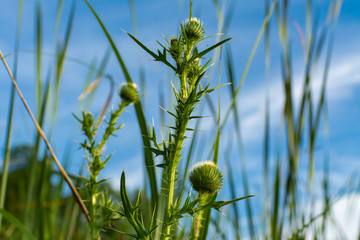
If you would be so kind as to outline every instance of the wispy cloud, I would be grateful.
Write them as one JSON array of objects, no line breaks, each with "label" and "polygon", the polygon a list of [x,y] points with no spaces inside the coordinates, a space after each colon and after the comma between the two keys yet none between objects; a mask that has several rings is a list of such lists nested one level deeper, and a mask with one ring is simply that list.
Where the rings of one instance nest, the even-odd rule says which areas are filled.
[{"label": "wispy cloud", "polygon": [[[356,55],[348,55],[334,60],[331,66],[327,87],[327,97],[328,101],[335,101],[339,103],[342,101],[350,99],[354,100],[354,106],[347,106],[350,108],[355,106],[355,99],[356,88],[360,83],[360,64]],[[264,128],[265,106],[264,84],[261,86],[257,86],[252,89],[241,94],[238,99],[239,104],[238,104],[242,119],[243,138],[252,142],[261,140],[263,137],[260,130]],[[279,126],[281,114],[284,102],[284,92],[281,79],[279,77],[271,79],[271,85],[269,89],[270,99],[271,126],[274,127]],[[295,107],[299,105],[300,100],[303,89],[303,85],[304,73],[294,73],[294,85],[293,89],[294,103]],[[314,76],[312,80],[312,89],[313,99],[319,99],[322,83],[322,77],[321,73]],[[336,111],[336,109],[331,109],[332,111]]]}]

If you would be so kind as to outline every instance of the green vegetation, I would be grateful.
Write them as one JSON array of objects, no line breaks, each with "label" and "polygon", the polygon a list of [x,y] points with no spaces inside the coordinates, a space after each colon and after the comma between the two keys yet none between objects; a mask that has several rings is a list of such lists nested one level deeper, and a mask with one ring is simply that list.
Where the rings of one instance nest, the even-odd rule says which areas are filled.
[{"label": "green vegetation", "polygon": [[[289,30],[289,12],[287,0],[265,0],[265,16],[239,82],[235,78],[235,62],[232,58],[231,38],[226,37],[226,30],[229,26],[231,15],[227,16],[221,9],[218,1],[213,0],[220,26],[219,33],[208,36],[206,24],[193,15],[190,0],[189,17],[180,24],[178,36],[165,37],[164,43],[158,42],[158,48],[155,52],[134,35],[126,32],[129,41],[133,41],[156,61],[164,65],[174,78],[168,105],[170,109],[160,108],[169,116],[169,126],[164,130],[159,126],[150,126],[145,116],[144,104],[141,93],[145,91],[136,85],[127,68],[121,52],[101,18],[87,0],[84,1],[110,45],[98,67],[93,63],[87,63],[88,73],[81,99],[87,97],[87,106],[91,105],[96,90],[102,77],[110,81],[111,91],[100,114],[82,110],[81,115],[75,115],[84,138],[78,140],[87,165],[76,173],[68,173],[68,169],[74,149],[69,146],[63,160],[59,161],[48,138],[56,126],[61,82],[66,61],[71,61],[67,54],[75,13],[75,0],[71,7],[63,43],[54,45],[53,67],[57,70],[52,74],[50,69],[44,85],[42,73],[43,59],[42,5],[40,1],[36,2],[35,47],[34,51],[36,74],[34,82],[36,86],[35,111],[31,110],[17,85],[18,50],[14,54],[14,66],[11,71],[7,64],[7,57],[0,52],[0,57],[13,84],[10,90],[10,95],[4,156],[1,178],[0,207],[0,239],[164,239],[263,239],[304,239],[310,231],[314,239],[325,239],[333,205],[339,197],[333,199],[329,192],[329,168],[325,158],[322,183],[323,209],[319,212],[313,204],[318,197],[315,191],[317,173],[314,164],[316,145],[322,128],[320,122],[326,120],[326,87],[336,26],[342,2],[338,0],[331,3],[326,21],[322,23],[313,16],[311,0],[307,0],[306,17],[306,32],[299,31],[305,58],[305,73],[299,106],[294,99],[294,87]],[[263,191],[260,195],[251,188],[252,176],[248,173],[241,133],[238,96],[244,83],[261,41],[265,42],[265,78],[269,87],[270,51],[270,28],[269,21],[276,21],[281,50],[281,68],[285,99],[282,109],[281,141],[279,140],[275,158],[270,156],[270,108],[268,88],[266,93],[265,112],[263,175]],[[100,173],[113,158],[104,148],[124,126],[121,122],[123,112],[134,105],[142,142],[145,185],[139,191],[127,190],[125,172],[121,174],[120,189],[114,189]],[[28,146],[11,146],[15,93],[19,95],[36,128],[33,145]],[[209,161],[194,156],[195,151],[202,143],[197,136],[204,117],[202,111],[205,104],[209,106],[213,115],[216,128],[210,133]],[[112,51],[127,82],[119,86],[104,71]],[[321,69],[323,78],[319,100],[314,100],[311,86],[313,74]],[[220,149],[223,129],[230,124],[234,130],[226,149]],[[59,24],[63,9],[63,0],[58,0],[54,43],[60,33]],[[15,49],[19,49],[23,1],[19,0],[18,22]],[[228,108],[224,110],[220,91],[229,91],[231,98]],[[300,178],[300,159],[308,162],[307,178]],[[219,63],[219,84],[213,88],[213,70]],[[229,191],[230,200],[218,200],[220,191]],[[227,75],[226,83],[222,85],[220,79],[222,63]],[[203,41],[211,37],[216,38],[215,44],[204,47]],[[232,146],[238,151],[239,161],[231,159]],[[136,27],[134,2],[130,1],[133,23]],[[217,106],[209,93],[217,91],[219,96]],[[243,201],[246,212],[239,212],[238,204]],[[12,161],[20,161],[17,168],[9,169]],[[240,184],[245,196],[239,196],[236,189]],[[286,149],[286,156],[281,158],[278,151],[282,148]],[[233,165],[241,166],[241,172],[234,174]],[[321,56],[325,59],[325,67],[319,68]],[[240,222],[242,216],[246,216],[246,229]],[[217,166],[222,160],[228,171]],[[117,106],[109,111],[110,102]],[[46,121],[50,127],[43,131]],[[225,151],[225,159],[219,155]],[[352,191],[352,183],[346,189]],[[113,98],[114,88],[118,94]],[[42,139],[47,149],[42,147]],[[260,201],[263,207],[256,206]],[[229,231],[227,225],[234,230]]]}]

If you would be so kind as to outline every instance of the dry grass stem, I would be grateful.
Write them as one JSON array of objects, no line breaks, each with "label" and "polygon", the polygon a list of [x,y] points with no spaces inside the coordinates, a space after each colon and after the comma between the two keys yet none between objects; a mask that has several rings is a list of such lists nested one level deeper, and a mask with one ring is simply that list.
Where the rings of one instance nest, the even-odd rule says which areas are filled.
[{"label": "dry grass stem", "polygon": [[18,86],[8,65],[0,49],[0,56],[3,63],[11,79],[13,84],[21,99],[33,122],[36,127],[37,130],[43,139],[54,161],[58,167],[61,174],[64,178],[68,184],[76,200],[79,204],[82,210],[86,216],[88,221],[90,222],[89,212],[88,211],[79,193],[66,172],[59,161],[58,160],[51,146],[44,133],[33,114],[23,95]]}]

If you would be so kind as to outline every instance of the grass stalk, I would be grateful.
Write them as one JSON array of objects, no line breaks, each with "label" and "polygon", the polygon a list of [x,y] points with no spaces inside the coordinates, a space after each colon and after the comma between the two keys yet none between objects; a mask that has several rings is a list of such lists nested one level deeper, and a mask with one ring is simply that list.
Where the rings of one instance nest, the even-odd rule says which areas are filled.
[{"label": "grass stalk", "polygon": [[[40,216],[38,219],[38,234],[41,239],[45,239],[49,237],[47,234],[47,230],[46,226],[49,222],[47,218],[48,217],[47,212],[49,211],[44,211],[43,204],[46,200],[46,192],[49,181],[46,181],[50,171],[48,161],[48,157],[46,153],[43,156],[40,167],[38,167],[37,160],[40,142],[40,137],[38,133],[36,142],[35,153],[33,159],[33,164],[35,171],[38,170],[41,172],[38,174],[34,173],[32,177],[35,181],[35,176],[37,176],[37,183],[35,184],[37,188],[35,191],[36,195],[35,196],[36,202],[35,211],[35,215]],[[45,114],[48,101],[50,85],[50,70],[46,81],[46,85],[44,90],[45,92],[43,95],[40,112],[39,113],[40,118],[39,121],[39,126],[43,127],[45,119]],[[33,194],[29,194],[30,196]]]},{"label": "grass stalk", "polygon": [[36,21],[35,25],[36,27],[35,32],[36,30],[36,39],[35,44],[36,54],[35,58],[36,68],[36,101],[37,111],[40,111],[41,105],[42,82],[41,78],[42,66],[42,12],[41,5],[40,1],[36,1],[36,8],[35,13],[36,17]]},{"label": "grass stalk", "polygon": [[268,12],[267,13],[261,28],[260,29],[258,34],[251,52],[242,75],[239,83],[235,90],[235,93],[230,106],[227,110],[225,115],[222,121],[221,128],[222,129],[225,125],[231,112],[234,107],[236,102],[236,98],[241,89],[241,88],[245,81],[246,77],[251,65],[256,52],[258,47],[260,43],[260,41],[268,25],[273,12],[277,5],[278,1],[274,0],[270,7]]},{"label": "grass stalk", "polygon": [[[220,135],[221,131],[220,127],[221,115],[220,96],[221,96],[220,92],[220,88],[219,87],[218,92],[219,90],[218,97],[218,113],[216,121],[217,131],[214,146],[213,162],[216,166],[218,163],[218,159],[220,143]],[[200,232],[199,239],[206,240],[210,223],[211,221],[211,209],[209,209],[200,212]],[[220,47],[219,71],[218,80],[219,78],[218,86],[220,87],[221,86],[221,59],[222,47]],[[208,200],[206,197],[202,197],[199,192],[199,200],[204,202],[199,205],[205,204]]]},{"label": "grass stalk", "polygon": [[[143,111],[141,102],[140,101],[134,104],[143,142],[144,146],[145,146],[144,150],[145,164],[147,171],[150,183],[151,193],[152,206],[155,207],[157,203],[158,199],[157,182],[155,174],[155,167],[153,156],[150,150],[151,146],[144,113]],[[123,60],[115,44],[105,26],[95,11],[88,2],[87,0],[84,0],[97,20],[108,40],[122,70],[126,80],[129,84],[133,82]]]},{"label": "grass stalk", "polygon": [[[55,78],[55,97],[53,114],[56,116],[58,106],[58,102],[60,91],[60,85],[64,66],[70,38],[74,20],[75,14],[76,5],[76,1],[73,1],[71,8],[66,30],[64,43],[58,45],[57,52]],[[62,2],[59,2],[59,7],[61,8],[57,11],[61,11]],[[60,14],[59,12],[57,17],[60,17],[61,12]]]},{"label": "grass stalk", "polygon": [[[15,87],[11,85],[9,110],[7,123],[6,134],[5,148],[4,157],[4,162],[1,181],[0,204],[0,208],[4,208],[5,201],[7,188],[8,174],[9,165],[10,159],[10,150],[12,131],[13,118],[13,114],[15,98]],[[18,64],[18,52],[20,40],[21,27],[22,19],[23,4],[23,0],[19,0],[18,15],[18,21],[15,42],[14,68],[13,69],[15,79],[16,79]],[[2,223],[2,216],[0,213],[0,233],[1,235]]]},{"label": "grass stalk", "polygon": [[[269,84],[270,78],[270,66],[271,62],[270,41],[270,25],[267,25],[265,32],[265,117],[264,140],[264,152],[263,159],[264,163],[263,182],[265,199],[264,214],[264,231],[266,224],[266,216],[268,215],[269,205],[269,194],[268,183],[270,182],[269,175],[269,165],[270,157],[269,159],[270,143],[270,99],[269,94],[270,82]],[[265,16],[269,10],[270,4],[270,0],[265,0]]]}]

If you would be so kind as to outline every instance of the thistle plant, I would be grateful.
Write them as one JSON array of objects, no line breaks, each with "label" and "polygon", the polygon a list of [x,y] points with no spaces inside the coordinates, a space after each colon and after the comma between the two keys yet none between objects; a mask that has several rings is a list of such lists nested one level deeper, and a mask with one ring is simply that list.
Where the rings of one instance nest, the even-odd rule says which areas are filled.
[{"label": "thistle plant", "polygon": [[[126,218],[133,228],[134,232],[126,234],[137,239],[176,239],[175,227],[185,215],[193,216],[193,238],[206,239],[207,231],[202,231],[204,210],[209,214],[211,207],[219,211],[221,207],[252,196],[250,195],[228,201],[216,201],[217,193],[222,185],[222,175],[215,164],[205,163],[195,167],[191,177],[194,188],[199,194],[193,199],[190,191],[184,202],[176,187],[177,175],[184,141],[187,131],[193,130],[188,128],[188,124],[191,119],[202,117],[193,115],[194,110],[205,94],[209,93],[222,86],[210,89],[210,83],[203,86],[201,82],[210,65],[212,59],[206,59],[205,55],[230,40],[231,38],[225,39],[199,52],[199,43],[206,38],[203,23],[197,18],[191,16],[191,2],[190,5],[190,16],[186,21],[180,24],[180,32],[178,36],[174,36],[169,39],[165,38],[166,44],[159,43],[160,47],[156,53],[152,51],[131,34],[127,33],[137,44],[153,57],[155,61],[161,62],[170,68],[178,79],[179,83],[172,86],[176,102],[174,110],[165,110],[170,116],[175,118],[175,125],[169,128],[168,138],[158,143],[155,127],[142,135],[152,143],[145,144],[146,149],[162,159],[161,163],[152,166],[146,165],[147,169],[155,167],[163,168],[162,174],[161,197],[152,206],[152,217],[149,224],[145,226],[140,209],[140,196],[133,205],[126,190],[125,173],[121,173],[120,196],[122,203],[119,209],[107,208],[114,211],[113,213]],[[102,141],[96,146],[93,136],[97,129],[91,125],[90,129],[85,128],[84,132],[91,144],[85,142],[83,146],[90,153],[89,167],[97,158],[101,159],[99,150],[110,134],[106,137],[106,130]],[[138,100],[137,92],[129,84],[120,91],[123,102],[116,111],[112,113],[108,128],[112,130],[118,129],[113,124],[125,105],[134,100]],[[99,22],[110,42],[127,77],[128,82],[132,82],[129,77],[119,53],[115,46],[109,34],[90,4],[86,2]],[[97,185],[98,172],[108,160],[108,158],[103,161],[99,159],[95,169],[89,168],[91,177],[89,182]],[[97,187],[88,189],[90,193],[96,194]],[[202,181],[202,176],[206,176],[208,184]],[[97,214],[94,219],[99,219]],[[204,186],[209,187],[206,191]],[[207,216],[206,223],[209,220]]]},{"label": "thistle plant", "polygon": [[[127,33],[135,42],[153,57],[155,61],[161,62],[173,70],[175,75],[179,78],[179,89],[173,85],[173,90],[176,100],[175,111],[164,110],[175,118],[175,126],[170,127],[168,139],[159,143],[157,142],[155,126],[149,134],[153,145],[152,152],[157,156],[162,156],[162,162],[155,166],[163,168],[162,176],[164,185],[161,189],[164,202],[159,205],[164,206],[162,220],[161,239],[174,239],[175,233],[175,227],[184,214],[194,215],[194,220],[196,227],[195,234],[198,239],[200,229],[203,211],[213,208],[219,210],[220,207],[241,199],[217,202],[215,193],[221,188],[222,182],[222,176],[215,165],[207,163],[203,165],[205,168],[197,166],[194,170],[192,180],[196,181],[197,177],[202,176],[201,172],[207,176],[207,180],[216,185],[215,190],[212,187],[210,193],[199,188],[194,190],[200,191],[198,198],[192,201],[190,193],[182,204],[177,191],[176,186],[178,167],[181,157],[181,152],[183,148],[183,143],[186,138],[186,132],[189,131],[188,126],[189,121],[193,118],[198,118],[198,116],[193,116],[194,109],[204,95],[216,89],[217,88],[209,88],[210,83],[202,87],[201,81],[210,65],[211,59],[204,59],[206,54],[230,40],[230,38],[221,41],[203,51],[199,51],[198,44],[205,39],[205,29],[199,18],[191,17],[191,8],[190,11],[190,18],[180,25],[180,32],[179,36],[172,36],[169,41],[166,37],[167,47],[159,43],[162,50],[158,49],[157,54],[152,51],[131,34]],[[138,229],[139,222],[134,221],[134,214],[128,220],[133,226],[137,233],[137,238],[144,238],[144,233],[148,238],[153,230],[149,227],[147,233]],[[211,179],[213,171],[217,173],[216,181]],[[129,206],[128,212],[134,213],[135,207]],[[172,58],[173,63],[168,61],[168,55]],[[198,179],[198,183],[202,186],[203,182]],[[155,226],[154,219],[150,225]],[[203,59],[206,64],[201,64]],[[211,170],[206,173],[206,170]]]},{"label": "thistle plant", "polygon": [[105,181],[105,179],[98,179],[99,174],[109,160],[112,155],[103,158],[103,149],[109,137],[115,133],[115,131],[123,127],[123,124],[119,125],[116,122],[119,117],[127,106],[138,101],[138,94],[135,84],[128,84],[121,87],[119,94],[122,100],[116,109],[111,112],[109,121],[105,123],[107,125],[100,141],[95,140],[101,123],[101,118],[96,124],[91,113],[82,113],[82,119],[77,118],[80,122],[82,126],[82,130],[86,138],[81,145],[86,152],[86,157],[88,165],[89,174],[89,178],[82,178],[85,183],[85,187],[84,191],[87,197],[87,202],[89,207],[90,223],[90,231],[91,239],[96,240],[100,238],[100,232],[105,226],[110,224],[115,219],[119,217],[116,211],[118,207],[115,205],[113,200],[109,198],[108,194],[103,192],[99,189],[99,185]]}]

